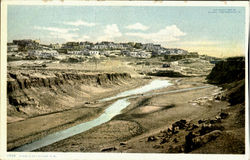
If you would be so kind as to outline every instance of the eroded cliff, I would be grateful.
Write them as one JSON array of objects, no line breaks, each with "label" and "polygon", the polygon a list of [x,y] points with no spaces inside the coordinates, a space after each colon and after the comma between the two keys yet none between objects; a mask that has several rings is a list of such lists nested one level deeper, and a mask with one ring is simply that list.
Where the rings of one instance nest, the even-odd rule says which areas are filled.
[{"label": "eroded cliff", "polygon": [[28,117],[35,116],[42,114],[54,112],[63,110],[67,109],[86,103],[91,103],[88,101],[94,101],[99,98],[108,96],[113,89],[118,87],[124,85],[132,79],[130,75],[126,73],[86,73],[78,71],[69,71],[65,72],[57,71],[37,71],[35,70],[31,71],[19,70],[17,71],[9,71],[7,77],[7,94],[8,112],[8,116]]}]

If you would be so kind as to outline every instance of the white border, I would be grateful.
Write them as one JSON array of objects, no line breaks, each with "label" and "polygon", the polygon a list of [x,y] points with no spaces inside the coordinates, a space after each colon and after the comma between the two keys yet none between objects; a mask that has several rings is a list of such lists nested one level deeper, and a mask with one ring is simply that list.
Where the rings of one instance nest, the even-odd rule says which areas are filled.
[{"label": "white border", "polygon": [[0,110],[1,108],[0,127],[1,127],[0,132],[0,160],[3,153],[5,156],[6,152],[5,150],[7,147],[7,139],[3,137],[7,137],[7,133],[6,135],[7,130],[6,125],[7,127],[7,107],[6,100],[7,96],[6,87],[7,77],[6,79],[7,73],[7,57],[6,59],[7,51],[7,22],[6,24],[7,17],[6,4],[5,6],[2,2],[1,5],[1,50],[0,54],[1,62],[0,61],[1,67],[1,73],[0,71],[1,77],[0,76],[1,83],[0,87],[1,89],[1,98],[0,96],[1,101],[0,104],[1,102]]},{"label": "white border", "polygon": [[[248,106],[249,102],[248,97],[248,44],[249,22],[249,1],[213,1],[209,2],[191,1],[178,2],[174,1],[138,1],[134,2],[130,1],[83,1],[79,0],[73,1],[68,1],[64,0],[64,3],[60,0],[48,1],[47,2],[41,1],[25,0],[21,1],[13,0],[2,0],[1,7],[1,56],[0,54],[1,62],[1,78],[0,76],[1,84],[1,115],[0,120],[1,124],[0,137],[1,135],[0,144],[0,159],[11,159],[15,160],[26,159],[71,159],[106,160],[126,159],[135,160],[160,160],[164,159],[173,160],[179,159],[192,160],[236,160],[247,160],[249,156],[249,123],[248,114],[249,110]],[[6,96],[7,98],[6,87],[7,60],[6,56],[7,50],[6,46],[7,40],[7,5],[64,5],[99,6],[212,6],[227,6],[229,7],[234,6],[238,6],[245,7],[246,19],[245,18],[246,28],[245,44],[246,74],[246,103],[245,136],[245,149],[246,155],[218,154],[155,154],[123,153],[75,153],[67,152],[69,153],[51,152],[35,152],[37,153],[31,152],[30,153],[24,152],[6,152],[7,145],[6,139],[2,138],[7,136],[6,131],[6,119],[7,121],[6,112]]]},{"label": "white border", "polygon": [[247,158],[250,159],[250,139],[249,135],[250,135],[249,131],[250,127],[249,120],[249,90],[248,85],[249,77],[248,72],[249,74],[248,67],[249,61],[248,63],[249,57],[249,52],[248,54],[249,48],[249,24],[249,3],[247,8],[246,6],[245,13],[246,13],[245,18],[245,52],[245,86],[245,150]]},{"label": "white border", "polygon": [[247,7],[249,3],[247,2],[249,1],[117,1],[113,0],[109,1],[104,1],[100,0],[100,1],[96,0],[98,1],[89,0],[91,1],[85,0],[2,0],[2,4],[3,3],[7,5],[66,5],[95,6],[228,6],[226,7],[234,6],[238,6]]}]

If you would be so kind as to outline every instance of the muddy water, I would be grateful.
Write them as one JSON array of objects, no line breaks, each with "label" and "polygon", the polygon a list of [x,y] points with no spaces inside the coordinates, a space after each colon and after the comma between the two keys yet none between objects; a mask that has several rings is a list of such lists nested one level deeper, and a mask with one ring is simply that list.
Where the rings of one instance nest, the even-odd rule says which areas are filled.
[{"label": "muddy water", "polygon": [[101,102],[103,101],[107,101],[115,99],[129,96],[138,94],[142,94],[150,91],[160,89],[171,85],[172,84],[168,82],[170,81],[164,80],[152,80],[154,81],[150,81],[152,82],[142,87],[127,91],[120,93],[115,96],[107,98],[100,100]]},{"label": "muddy water", "polygon": [[164,80],[153,80],[152,82],[142,87],[120,93],[113,97],[106,98],[99,101],[102,102],[107,101],[119,98],[123,98],[118,100],[108,107],[101,116],[91,121],[80,124],[62,131],[57,132],[49,135],[39,140],[33,142],[29,144],[24,145],[13,150],[14,151],[31,151],[51,144],[67,138],[83,132],[109,121],[110,120],[121,112],[121,110],[127,107],[130,103],[128,100],[130,97],[128,96],[134,96],[137,94],[147,93],[147,92],[158,89],[170,86],[172,84],[168,82],[170,81]]}]

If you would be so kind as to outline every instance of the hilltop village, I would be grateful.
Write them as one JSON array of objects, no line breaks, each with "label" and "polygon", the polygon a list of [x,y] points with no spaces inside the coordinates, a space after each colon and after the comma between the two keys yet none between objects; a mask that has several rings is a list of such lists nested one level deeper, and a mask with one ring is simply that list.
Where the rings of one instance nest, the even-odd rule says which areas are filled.
[{"label": "hilltop village", "polygon": [[13,42],[7,44],[8,56],[12,59],[16,59],[20,58],[25,59],[46,59],[57,58],[59,59],[66,55],[80,56],[91,57],[110,57],[125,56],[139,58],[150,58],[155,56],[174,55],[191,55],[194,57],[198,57],[198,53],[194,52],[189,53],[188,51],[182,49],[176,48],[167,48],[163,47],[159,44],[147,43],[146,44],[130,42],[126,43],[121,43],[107,42],[105,41],[97,43],[85,42],[69,42],[62,44],[53,44],[47,45],[41,44],[36,40],[27,39],[22,40],[13,40]]}]

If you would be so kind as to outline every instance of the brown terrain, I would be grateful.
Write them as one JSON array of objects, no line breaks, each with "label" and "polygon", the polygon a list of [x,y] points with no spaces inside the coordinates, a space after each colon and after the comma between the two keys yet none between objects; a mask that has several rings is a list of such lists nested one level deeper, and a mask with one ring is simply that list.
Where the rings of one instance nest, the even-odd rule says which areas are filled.
[{"label": "brown terrain", "polygon": [[[161,58],[142,59],[114,58],[107,60],[100,60],[96,63],[90,61],[72,64],[68,63],[57,63],[52,61],[32,62],[14,62],[8,63],[8,107],[7,142],[9,151],[17,147],[41,138],[47,135],[96,118],[101,115],[106,108],[116,100],[101,102],[97,100],[115,95],[123,91],[142,86],[155,79],[163,79],[168,80],[173,84],[168,87],[152,91],[150,95],[145,94],[129,99],[130,105],[122,110],[121,114],[114,117],[110,121],[79,134],[41,148],[34,151],[87,152],[120,152],[153,153],[232,153],[241,154],[245,153],[245,115],[244,92],[244,76],[238,74],[244,73],[244,65],[237,65],[244,61],[236,59],[235,64],[219,63],[215,66],[205,59],[199,58],[189,58],[171,62],[169,68],[161,68],[165,62]],[[199,87],[208,86],[210,87],[191,90],[181,90],[188,88]],[[231,74],[237,74],[231,77],[221,74],[227,71]],[[228,79],[222,82],[218,75],[224,76]],[[219,70],[219,65],[223,65],[225,70]],[[230,67],[236,65],[237,67]]]}]

